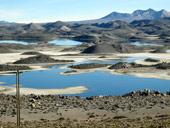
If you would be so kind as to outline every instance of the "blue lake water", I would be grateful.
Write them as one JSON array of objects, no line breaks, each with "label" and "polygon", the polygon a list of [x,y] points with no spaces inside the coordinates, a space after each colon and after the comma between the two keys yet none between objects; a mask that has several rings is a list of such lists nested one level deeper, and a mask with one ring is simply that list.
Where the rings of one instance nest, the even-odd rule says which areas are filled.
[{"label": "blue lake water", "polygon": [[[132,91],[139,90],[143,90],[146,88],[153,90],[158,90],[162,92],[170,91],[170,81],[166,80],[155,79],[145,78],[140,78],[130,75],[113,75],[105,71],[99,71],[87,73],[80,74],[66,75],[62,75],[58,74],[61,72],[68,71],[69,70],[62,69],[58,69],[59,67],[73,65],[71,64],[66,64],[64,65],[57,65],[52,67],[52,70],[35,71],[31,71],[25,72],[20,75],[20,79],[22,87],[33,88],[45,89],[52,88],[63,88],[75,86],[86,86],[90,89],[89,90],[81,94],[76,94],[71,96],[77,96],[86,97],[100,95],[121,95]],[[10,75],[12,76],[0,76],[0,82],[7,82],[3,85],[7,86],[14,85],[15,83],[15,75]],[[122,60],[122,61],[127,62],[133,62],[134,60],[141,59],[145,58],[146,57],[135,58],[123,59]],[[78,63],[73,63],[75,64],[88,63],[95,62],[95,60],[91,60],[87,61]],[[113,61],[108,62],[113,64],[119,62],[119,60],[111,60]],[[100,61],[105,64],[105,60],[104,62]]]},{"label": "blue lake water", "polygon": [[[170,81],[166,80],[143,78],[138,78],[134,76],[130,75],[112,75],[105,71],[99,71],[88,73],[81,74],[67,75],[59,75],[60,72],[66,71],[67,70],[59,69],[52,69],[54,70],[36,71],[31,71],[22,73],[20,76],[21,85],[25,85],[22,87],[35,88],[40,88],[44,89],[53,88],[64,88],[72,86],[86,86],[91,89],[81,94],[71,95],[73,96],[77,96],[86,97],[98,95],[120,95],[133,91],[138,90],[142,90],[146,88],[153,90],[158,90],[162,92],[170,91]],[[0,79],[1,82],[7,82],[7,83],[3,85],[11,85],[15,84],[15,77],[14,75],[12,76],[1,76]]]},{"label": "blue lake water", "polygon": [[56,39],[58,40],[49,41],[49,43],[54,43],[52,44],[59,45],[70,46],[79,45],[83,43],[81,42],[70,40],[66,40],[62,39],[64,40],[60,39]]},{"label": "blue lake water", "polygon": [[150,43],[144,42],[137,42],[139,41],[132,43],[133,45],[138,46],[163,46],[165,45],[157,44]]},{"label": "blue lake water", "polygon": [[28,45],[33,44],[38,44],[36,42],[32,43],[21,41],[8,40],[0,40],[0,43],[5,43],[18,44]]},{"label": "blue lake water", "polygon": [[120,44],[128,44],[138,46],[160,46],[161,47],[165,45],[159,44],[149,43],[149,41],[142,41],[144,42],[140,41],[135,41],[137,42],[128,42],[124,43],[124,42]]},{"label": "blue lake water", "polygon": [[[52,70],[37,71],[33,71],[23,72],[20,76],[20,84],[24,86],[22,87],[33,88],[45,89],[52,88],[63,88],[75,86],[86,86],[90,89],[89,90],[81,94],[71,95],[74,96],[79,96],[86,97],[100,95],[120,95],[133,91],[138,90],[142,90],[146,88],[153,90],[158,90],[162,92],[170,91],[170,81],[166,80],[155,79],[145,78],[138,78],[134,76],[130,75],[112,75],[105,71],[99,71],[87,73],[70,75],[62,75],[58,74],[61,72],[68,71],[69,70],[59,69],[58,68],[62,66],[68,66],[72,64],[68,64],[64,65],[60,65],[54,66],[53,65]],[[105,61],[95,60],[86,60],[88,61],[78,63],[74,63],[74,65],[76,64],[87,63],[97,63],[110,64],[114,64],[118,62],[133,62],[136,60],[141,59],[145,59],[148,57],[142,57],[124,58],[115,60],[109,59]],[[0,82],[5,82],[4,86],[10,86],[15,84],[15,79],[16,81],[15,75],[11,75],[7,76],[0,76]],[[50,41],[50,43],[54,43],[57,45],[75,45],[79,44],[76,41],[72,41],[68,40],[64,43],[63,40],[56,40],[54,41]],[[0,41],[0,43],[6,43],[4,42],[13,43],[19,43],[27,45],[28,44],[27,42],[15,41]]]},{"label": "blue lake water", "polygon": [[170,53],[170,50],[165,51],[168,53]]},{"label": "blue lake water", "polygon": [[[57,45],[72,46],[78,45],[82,44],[82,42],[74,41],[75,40],[60,39],[55,39],[57,40],[48,41],[48,43],[51,43]],[[124,44],[131,44],[137,46],[163,46],[165,45],[157,44],[149,43],[145,42],[141,42],[137,41],[138,42],[128,43],[121,43]],[[21,41],[7,40],[0,40],[0,43],[13,43],[27,45],[33,44],[37,44],[39,42],[31,42],[33,43]]]},{"label": "blue lake water", "polygon": [[[82,42],[75,41],[71,40],[57,39],[58,40],[54,40],[47,42],[49,43],[56,44],[54,45],[59,45],[72,46],[82,44]],[[20,44],[27,45],[36,44],[39,42],[30,42],[32,43],[28,42],[21,41],[7,40],[0,40],[0,43],[11,43]]]}]

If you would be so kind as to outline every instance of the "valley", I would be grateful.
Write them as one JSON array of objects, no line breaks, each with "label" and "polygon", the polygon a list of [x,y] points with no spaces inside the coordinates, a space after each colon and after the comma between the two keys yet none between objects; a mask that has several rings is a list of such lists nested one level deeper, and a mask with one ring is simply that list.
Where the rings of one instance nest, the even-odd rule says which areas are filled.
[{"label": "valley", "polygon": [[170,52],[170,13],[165,10],[156,11],[152,9],[146,10],[137,10],[132,13],[122,13],[114,12],[99,19],[86,21],[64,22],[60,21],[45,23],[28,23],[30,24],[20,23],[0,22],[0,116],[0,127],[16,127],[16,70],[20,71],[21,116],[21,127],[68,127],[72,128],[77,127],[100,127],[105,128],[109,127],[122,128],[127,127],[131,128],[140,127],[169,127],[170,113],[169,111],[170,107]]}]

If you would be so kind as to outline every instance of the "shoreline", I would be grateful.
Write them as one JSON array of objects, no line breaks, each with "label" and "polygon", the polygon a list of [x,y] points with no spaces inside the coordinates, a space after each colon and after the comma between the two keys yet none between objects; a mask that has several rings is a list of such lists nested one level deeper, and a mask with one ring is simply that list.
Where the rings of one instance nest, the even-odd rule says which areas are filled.
[{"label": "shoreline", "polygon": [[[68,73],[62,72],[59,74],[64,75],[79,74],[83,73],[94,72],[100,70],[107,71],[112,74],[123,75],[128,75],[126,74],[132,75],[137,77],[148,78],[154,78],[159,79],[170,80],[170,70],[164,70],[153,68],[137,68],[121,69],[111,70],[107,69],[107,67],[100,68],[86,69],[73,69],[66,67],[62,67],[59,69],[63,69],[74,70],[74,72],[66,72]],[[149,58],[153,58],[160,59],[160,62],[165,62],[170,62],[170,59],[167,58],[170,58],[170,54],[164,53],[156,54],[156,55],[152,53],[136,53],[134,54],[114,54],[114,57],[118,57],[116,59],[124,57],[128,59],[128,58],[137,57],[142,57],[144,56]],[[135,63],[145,65],[149,65],[158,64],[159,62],[155,63],[156,62],[146,62],[142,59],[138,59],[140,60],[136,60]],[[93,59],[99,60],[102,58],[98,58],[100,55],[98,57],[94,57],[93,55]],[[104,58],[104,60],[109,59],[109,58]],[[110,55],[108,56],[110,57]]]},{"label": "shoreline", "polygon": [[[21,88],[22,95],[21,96],[21,120],[22,124],[25,122],[29,124],[28,127],[32,125],[44,124],[48,121],[48,124],[56,122],[60,122],[67,123],[74,122],[74,125],[79,123],[79,127],[84,121],[86,123],[99,121],[98,124],[99,124],[103,121],[107,122],[107,120],[113,120],[117,122],[122,120],[121,124],[126,122],[131,123],[133,122],[128,122],[130,120],[136,120],[137,124],[141,121],[146,120],[153,121],[157,120],[160,121],[158,117],[161,116],[167,115],[168,121],[170,113],[170,92],[162,93],[158,91],[152,91],[147,89],[143,91],[136,91],[119,96],[95,96],[89,97],[67,96],[62,96],[61,92],[62,93],[71,93],[69,94],[77,93],[77,94],[88,90],[87,86],[79,86],[75,87],[71,87],[63,89],[41,89]],[[8,123],[15,127],[16,117],[16,104],[15,87],[10,87],[0,86],[0,92],[6,89],[7,94],[0,94],[0,104],[1,102],[0,111],[0,127],[3,123],[6,127]],[[166,79],[170,80],[169,75],[170,70],[161,70],[150,68],[128,69],[112,70],[106,69],[109,67],[102,67],[104,68],[99,68],[83,70],[76,70],[80,73],[84,73],[96,71],[100,70],[119,75],[129,74],[141,77],[149,77],[154,76],[162,79]],[[73,56],[67,56],[55,55],[51,57],[58,59],[71,59],[75,61],[75,63],[80,63],[86,60],[104,60],[112,59],[110,60],[139,56],[137,57],[144,56],[151,57],[156,56],[160,57],[161,61],[165,61],[170,62],[170,54],[167,55],[163,54],[152,54],[142,53],[140,54],[122,54],[106,55],[105,54],[106,58],[101,58],[100,59],[101,55]],[[37,70],[52,70],[47,66],[50,64],[43,64],[41,65],[32,65],[33,68]],[[135,63],[142,64],[147,63],[142,60],[139,60]],[[59,69],[66,69],[70,70],[71,69],[64,66]],[[54,51],[48,52],[51,56]],[[142,74],[144,76],[139,76]],[[31,93],[35,92],[35,94]],[[58,95],[54,94],[58,93]]]},{"label": "shoreline", "polygon": [[147,78],[161,79],[164,80],[170,80],[170,70],[164,70],[152,68],[151,67],[149,68],[136,68],[120,69],[108,69],[108,67],[99,68],[87,69],[73,69],[65,67],[61,67],[60,69],[63,69],[72,70],[68,72],[66,71],[67,72],[62,72],[58,73],[61,75],[66,75],[79,74],[92,72],[99,71],[105,71],[111,74],[116,75],[132,75],[136,77]]},{"label": "shoreline", "polygon": [[[43,89],[27,88],[20,88],[20,93],[21,91],[20,95],[28,95],[32,94],[37,95],[56,95],[71,94],[79,94],[84,92],[90,89],[85,86],[74,86],[76,87],[72,86],[74,87],[61,88],[51,89]],[[0,92],[1,94],[14,95],[16,94],[16,87],[6,86],[0,86]]]},{"label": "shoreline", "polygon": [[[101,58],[100,59],[101,55],[88,55],[79,56],[79,54],[75,55],[77,56],[64,56],[67,53],[65,52],[64,53],[57,51],[51,51],[49,52],[45,51],[41,51],[41,53],[45,53],[49,55],[55,55],[51,57],[57,59],[62,59],[69,60],[71,59],[75,61],[74,63],[82,63],[87,60],[101,60],[105,61],[110,60],[115,60],[125,58],[129,59],[135,57],[144,57],[160,59],[161,62],[170,62],[170,54],[168,53],[161,53],[157,54],[149,53],[144,53],[126,54],[108,54],[110,55],[105,54],[106,58]],[[60,74],[63,75],[67,75],[92,72],[99,70],[107,71],[111,73],[112,74],[124,75],[128,74],[136,76],[136,77],[151,78],[161,79],[170,80],[170,70],[161,70],[153,69],[152,67],[152,70],[144,68],[138,70],[138,68],[132,69],[125,69],[113,70],[109,70],[106,68],[97,68],[86,70],[82,70],[72,69],[63,66],[59,68],[62,69],[74,70],[78,72],[70,72],[66,74],[66,73],[61,72]],[[68,64],[72,64],[67,62],[65,63],[57,63],[31,64],[23,64],[29,66],[30,66],[31,70],[25,70],[23,71],[28,71],[47,70],[51,70],[51,69],[47,67],[53,65]],[[1,64],[5,63],[5,62],[9,61],[9,58],[13,58],[13,60],[16,60],[16,58],[20,58],[21,56],[28,57],[28,55],[19,55],[22,53],[20,52],[21,53],[16,53],[15,58],[11,53],[4,55],[7,57],[4,61],[3,58],[0,63]],[[149,65],[156,64],[158,63],[149,62],[145,62],[145,61],[141,59],[134,61],[138,64]],[[12,73],[15,71],[2,71],[4,72],[0,72],[0,75],[13,75],[8,73]],[[76,52],[71,52],[74,55],[75,53]],[[34,55],[29,55],[29,57],[32,56]],[[89,57],[90,56],[90,59],[88,59]],[[66,52],[69,53],[70,53],[70,52]]]}]

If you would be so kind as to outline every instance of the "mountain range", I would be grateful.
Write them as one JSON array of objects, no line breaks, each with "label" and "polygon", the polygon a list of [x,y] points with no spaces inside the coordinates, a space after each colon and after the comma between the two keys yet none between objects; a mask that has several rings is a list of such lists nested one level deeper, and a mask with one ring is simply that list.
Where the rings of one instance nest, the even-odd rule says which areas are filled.
[{"label": "mountain range", "polygon": [[0,21],[0,24],[6,24],[10,22],[6,21],[2,21],[4,20]]},{"label": "mountain range", "polygon": [[[76,21],[71,21],[66,23],[68,23],[75,24],[73,23],[84,24],[88,24],[97,23],[101,24],[102,23],[106,23],[112,21],[124,21],[129,23],[134,21],[137,20],[151,20],[158,19],[166,17],[170,17],[170,12],[164,9],[163,9],[159,11],[157,11],[153,9],[150,8],[146,10],[135,10],[134,12],[130,13],[125,13],[115,12],[115,11],[101,18],[92,20]],[[2,21],[4,20],[0,21],[0,24],[14,24],[14,22]],[[47,25],[48,27],[48,24]]]},{"label": "mountain range", "polygon": [[106,16],[96,20],[75,22],[77,24],[66,23],[68,22],[57,21],[55,22],[38,24],[38,23],[23,24],[19,23],[4,23],[0,24],[0,40],[7,40],[14,39],[12,40],[33,41],[42,41],[51,40],[54,38],[67,38],[79,41],[86,42],[124,42],[134,40],[147,40],[147,37],[151,35],[155,35],[160,39],[164,40],[169,39],[170,35],[170,12],[166,11],[167,10],[156,11],[152,9],[146,10],[135,10],[132,14],[124,13],[120,13],[114,12]]},{"label": "mountain range", "polygon": [[145,20],[143,19],[152,20],[166,17],[170,17],[170,12],[166,11],[168,10],[163,9],[159,11],[157,11],[153,9],[149,8],[151,9],[143,10],[137,10],[132,13],[125,13],[113,12],[101,18],[93,20],[89,20],[74,22],[69,22],[72,23],[79,23],[83,24],[94,23],[105,23],[111,21],[118,21],[118,20],[127,22],[131,22],[137,20]]}]

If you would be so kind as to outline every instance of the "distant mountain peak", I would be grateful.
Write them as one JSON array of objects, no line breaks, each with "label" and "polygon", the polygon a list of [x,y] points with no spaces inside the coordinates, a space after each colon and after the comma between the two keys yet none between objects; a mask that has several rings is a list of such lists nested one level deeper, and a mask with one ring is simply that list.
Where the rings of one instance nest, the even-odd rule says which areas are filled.
[{"label": "distant mountain peak", "polygon": [[162,8],[161,12],[169,12],[167,10],[163,9]]},{"label": "distant mountain peak", "polygon": [[0,24],[14,24],[14,22],[10,22],[2,20],[1,22],[0,20]]},{"label": "distant mountain peak", "polygon": [[156,11],[154,9],[150,8],[148,9],[146,10],[148,11]]},{"label": "distant mountain peak", "polygon": [[170,14],[170,12],[166,11],[168,10],[162,9],[160,12],[166,15]]},{"label": "distant mountain peak", "polygon": [[140,12],[141,12],[154,11],[155,13],[155,10],[151,8],[150,8],[146,10],[139,9],[134,11],[135,12],[139,11]]},{"label": "distant mountain peak", "polygon": [[157,11],[151,8],[144,10],[139,9],[134,11],[135,12],[129,13],[122,13],[114,11],[111,13],[99,19],[89,20],[81,21],[79,21],[69,22],[72,23],[87,24],[92,23],[90,24],[99,23],[106,23],[110,21],[119,21],[117,20],[121,21],[130,22],[137,20],[152,20],[157,19],[170,17],[170,12],[166,11],[168,10],[163,9],[159,11]]},{"label": "distant mountain peak", "polygon": [[151,19],[156,19],[166,17],[170,17],[170,12],[169,12],[164,9],[163,9],[160,11],[156,11],[153,9],[150,8],[146,10],[136,10],[132,13],[123,13],[115,12],[115,11],[106,16],[101,18],[103,20],[114,21],[119,20],[129,22],[131,22],[135,20]]},{"label": "distant mountain peak", "polygon": [[57,21],[55,22],[46,24],[44,27],[49,28],[55,27],[60,28],[63,26],[67,26],[67,23],[61,21]]}]

